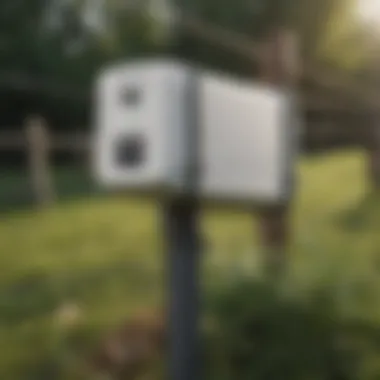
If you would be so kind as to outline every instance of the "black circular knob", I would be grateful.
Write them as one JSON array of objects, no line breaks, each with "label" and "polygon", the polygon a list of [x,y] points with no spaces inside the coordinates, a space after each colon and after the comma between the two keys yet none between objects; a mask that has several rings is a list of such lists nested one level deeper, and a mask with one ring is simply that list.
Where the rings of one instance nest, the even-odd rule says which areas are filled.
[{"label": "black circular knob", "polygon": [[145,156],[145,145],[142,136],[137,135],[129,136],[122,137],[117,140],[115,149],[117,165],[130,168],[136,168],[144,162]]},{"label": "black circular knob", "polygon": [[124,105],[129,106],[134,106],[138,105],[141,101],[142,96],[141,91],[142,90],[136,87],[127,87],[122,90],[121,96],[121,100]]}]

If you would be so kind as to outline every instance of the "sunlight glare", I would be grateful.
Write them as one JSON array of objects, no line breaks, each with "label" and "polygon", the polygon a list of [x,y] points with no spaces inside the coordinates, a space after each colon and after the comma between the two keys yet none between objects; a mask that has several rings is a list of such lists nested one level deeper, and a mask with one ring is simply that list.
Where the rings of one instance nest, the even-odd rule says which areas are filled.
[{"label": "sunlight glare", "polygon": [[369,23],[376,27],[376,28],[380,29],[380,0],[357,0],[358,2],[358,12],[360,17],[365,23]]}]

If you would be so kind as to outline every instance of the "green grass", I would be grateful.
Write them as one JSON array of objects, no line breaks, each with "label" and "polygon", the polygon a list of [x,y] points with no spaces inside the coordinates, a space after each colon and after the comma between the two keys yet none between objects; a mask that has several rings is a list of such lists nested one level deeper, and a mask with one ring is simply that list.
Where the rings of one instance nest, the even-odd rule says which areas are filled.
[{"label": "green grass", "polygon": [[[83,183],[83,176],[64,171],[57,177],[62,201],[49,210],[20,209],[0,216],[0,378],[16,380],[50,378],[57,367],[56,361],[63,358],[59,342],[64,330],[54,324],[54,311],[65,302],[75,302],[83,311],[81,330],[85,336],[97,337],[99,332],[123,319],[137,307],[161,303],[164,293],[164,250],[161,236],[160,207],[152,202],[121,197],[75,197],[75,191],[69,190],[74,186],[80,188],[79,194],[90,194],[90,182]],[[366,165],[364,153],[355,151],[302,159],[298,169],[299,186],[292,213],[293,237],[290,252],[291,267],[296,279],[307,288],[320,281],[321,274],[338,267],[341,274],[361,279],[380,267],[380,198],[369,193],[365,177]],[[204,257],[206,268],[211,274],[220,271],[231,273],[255,269],[255,259],[260,251],[257,233],[257,221],[249,212],[225,210],[205,211],[202,221],[207,247]],[[24,180],[7,175],[8,189],[1,191],[2,197],[12,189],[26,193]],[[380,309],[367,317],[380,319]]]}]

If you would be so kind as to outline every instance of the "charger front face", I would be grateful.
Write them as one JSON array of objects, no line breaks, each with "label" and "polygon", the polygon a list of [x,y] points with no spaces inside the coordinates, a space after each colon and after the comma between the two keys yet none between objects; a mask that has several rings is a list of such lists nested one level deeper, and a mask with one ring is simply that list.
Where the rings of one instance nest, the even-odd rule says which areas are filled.
[{"label": "charger front face", "polygon": [[98,81],[96,91],[96,129],[94,157],[96,175],[99,182],[111,188],[146,188],[160,186],[170,187],[181,186],[186,149],[185,145],[185,132],[184,99],[186,80],[186,71],[180,66],[175,64],[159,62],[148,63],[140,62],[111,68],[103,72]]}]

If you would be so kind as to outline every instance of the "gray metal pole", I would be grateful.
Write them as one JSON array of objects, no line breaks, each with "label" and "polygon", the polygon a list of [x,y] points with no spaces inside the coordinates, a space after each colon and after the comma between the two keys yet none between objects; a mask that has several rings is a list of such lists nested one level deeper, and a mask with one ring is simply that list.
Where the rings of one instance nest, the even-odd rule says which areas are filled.
[{"label": "gray metal pole", "polygon": [[177,200],[168,203],[165,207],[165,221],[168,249],[169,271],[169,359],[169,380],[196,380],[200,379],[198,353],[198,326],[199,300],[199,270],[198,266],[199,260],[199,244],[197,224],[197,206],[193,201]]},{"label": "gray metal pole", "polygon": [[[200,234],[198,222],[199,214],[199,204],[194,193],[182,198],[168,200],[164,206],[164,222],[168,254],[169,281],[168,285],[169,301],[168,325],[169,337],[169,380],[198,380],[200,373],[198,338],[199,300],[200,291],[199,286],[199,264],[201,251],[200,240]],[[195,186],[197,182],[197,166],[195,162],[189,168],[189,187]],[[192,136],[188,139],[193,156],[197,158],[196,151],[197,146],[195,128],[190,128]],[[191,126],[196,126],[194,122]]]}]

